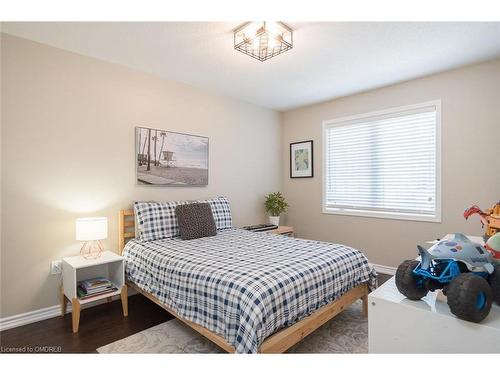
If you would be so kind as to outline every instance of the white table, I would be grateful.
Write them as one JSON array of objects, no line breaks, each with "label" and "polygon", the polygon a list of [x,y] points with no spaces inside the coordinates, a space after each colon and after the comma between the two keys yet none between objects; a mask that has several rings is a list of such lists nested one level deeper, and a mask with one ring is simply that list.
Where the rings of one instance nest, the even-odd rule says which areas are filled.
[{"label": "white table", "polygon": [[394,276],[368,296],[369,310],[368,326],[369,330],[369,353],[500,353],[500,306],[493,303],[491,311],[487,318],[480,323],[474,323],[461,320],[455,317],[450,311],[446,301],[446,297],[440,292],[430,292],[421,301],[412,301],[403,296],[397,289]]},{"label": "white table", "polygon": [[[124,317],[128,315],[127,285],[125,284],[124,265],[124,258],[110,251],[104,251],[98,259],[86,259],[80,255],[76,256],[63,258],[62,263],[62,269],[63,283],[61,289],[61,314],[65,316],[67,300],[70,300],[72,305],[72,324],[73,332],[77,333],[79,328],[80,310],[82,305],[106,298],[110,302],[113,296],[120,295],[121,299]],[[104,277],[111,281],[117,289],[116,291],[84,299],[77,298],[77,282],[96,277]]]}]

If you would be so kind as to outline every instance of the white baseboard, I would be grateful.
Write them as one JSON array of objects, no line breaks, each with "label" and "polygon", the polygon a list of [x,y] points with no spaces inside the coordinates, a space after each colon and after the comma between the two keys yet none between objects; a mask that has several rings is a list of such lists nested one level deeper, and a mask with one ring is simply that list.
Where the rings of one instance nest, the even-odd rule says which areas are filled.
[{"label": "white baseboard", "polygon": [[380,273],[390,275],[395,275],[397,269],[398,268],[389,266],[376,264],[371,264],[375,269],[378,273]]},{"label": "white baseboard", "polygon": [[33,311],[12,316],[4,318],[0,318],[0,331],[2,331],[24,325],[55,317],[60,315],[61,308],[60,304],[48,307]]},{"label": "white baseboard", "polygon": [[[60,304],[56,305],[29,312],[19,314],[3,318],[0,318],[0,331],[2,331],[33,323],[44,320],[60,316],[61,310]],[[82,306],[82,309],[102,304],[107,302],[105,298],[97,301],[86,304]],[[72,309],[71,303],[72,302],[68,301],[66,313],[71,313]],[[135,290],[129,291],[129,296],[136,294]],[[114,299],[119,299],[119,296],[114,296],[113,300]]]}]

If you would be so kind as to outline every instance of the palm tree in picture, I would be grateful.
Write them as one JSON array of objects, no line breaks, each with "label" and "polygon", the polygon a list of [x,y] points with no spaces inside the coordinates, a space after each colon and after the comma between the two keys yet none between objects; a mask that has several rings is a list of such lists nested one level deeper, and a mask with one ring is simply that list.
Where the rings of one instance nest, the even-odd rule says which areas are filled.
[{"label": "palm tree in picture", "polygon": [[[142,146],[141,159],[145,162],[144,158],[146,146],[147,140],[147,134],[145,134],[143,148]],[[148,129],[141,129],[141,134],[143,130],[145,131]]]},{"label": "palm tree in picture", "polygon": [[160,132],[160,137],[162,138],[162,142],[161,144],[158,163],[160,162],[164,146],[165,139],[167,134],[163,131]]},{"label": "palm tree in picture", "polygon": [[151,133],[151,129],[148,129],[148,136],[147,138],[148,142],[147,159],[147,169],[145,170],[150,171],[151,169]]},{"label": "palm tree in picture", "polygon": [[138,165],[140,166],[142,165],[141,148],[141,129],[137,129],[138,135],[138,145],[137,149],[138,155],[137,154],[138,161]]},{"label": "palm tree in picture", "polygon": [[158,166],[157,155],[157,142],[158,140],[157,131],[155,128],[155,134],[152,138],[152,139],[154,142],[154,166]]}]

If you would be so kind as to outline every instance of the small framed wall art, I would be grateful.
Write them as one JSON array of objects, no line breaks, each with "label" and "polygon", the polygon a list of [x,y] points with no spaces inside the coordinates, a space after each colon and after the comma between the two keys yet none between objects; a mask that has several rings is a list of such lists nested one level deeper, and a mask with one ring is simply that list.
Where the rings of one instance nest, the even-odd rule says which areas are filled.
[{"label": "small framed wall art", "polygon": [[313,177],[313,140],[297,142],[290,144],[290,178],[309,178]]}]

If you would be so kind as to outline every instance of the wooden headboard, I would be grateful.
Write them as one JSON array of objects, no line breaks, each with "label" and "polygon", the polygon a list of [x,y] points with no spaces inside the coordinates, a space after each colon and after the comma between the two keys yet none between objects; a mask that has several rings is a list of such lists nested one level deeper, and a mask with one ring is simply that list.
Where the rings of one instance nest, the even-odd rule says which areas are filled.
[{"label": "wooden headboard", "polygon": [[135,237],[135,226],[134,209],[129,209],[125,210],[119,210],[119,239],[118,243],[120,255],[123,255],[123,252],[126,242],[130,239]]}]

